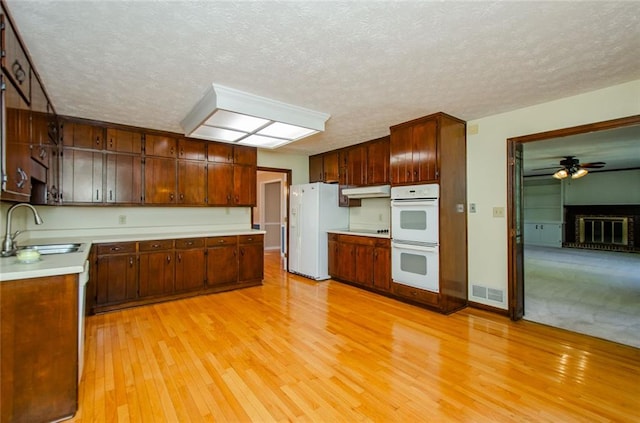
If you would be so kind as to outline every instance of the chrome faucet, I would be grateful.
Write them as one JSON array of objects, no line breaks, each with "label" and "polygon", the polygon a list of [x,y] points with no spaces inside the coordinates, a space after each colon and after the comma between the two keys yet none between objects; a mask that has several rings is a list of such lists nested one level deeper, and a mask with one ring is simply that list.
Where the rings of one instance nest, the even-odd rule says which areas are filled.
[{"label": "chrome faucet", "polygon": [[35,223],[37,226],[43,223],[42,219],[35,208],[31,204],[25,203],[18,203],[13,205],[9,208],[7,212],[6,223],[6,233],[1,254],[3,256],[8,256],[12,254],[16,250],[17,246],[15,243],[15,239],[20,232],[21,231],[16,231],[12,236],[11,232],[11,226],[12,214],[15,209],[19,207],[26,207],[31,209],[34,215]]}]

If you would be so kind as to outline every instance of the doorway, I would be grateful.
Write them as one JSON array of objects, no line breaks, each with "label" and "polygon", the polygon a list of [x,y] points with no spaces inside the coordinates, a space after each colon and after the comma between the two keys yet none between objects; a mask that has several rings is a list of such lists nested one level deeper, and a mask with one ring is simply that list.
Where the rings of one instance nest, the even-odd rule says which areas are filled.
[{"label": "doorway", "polygon": [[287,232],[289,194],[289,188],[291,184],[291,169],[257,167],[257,194],[256,205],[253,209],[253,228],[265,231],[264,244],[265,251],[272,255],[277,253],[281,258],[282,267],[286,264],[288,238]]},{"label": "doorway", "polygon": [[[552,145],[563,145],[571,140],[571,136],[640,125],[640,116],[633,116],[625,118],[553,131],[509,139],[507,140],[508,162],[508,208],[507,213],[509,229],[508,246],[509,257],[508,266],[509,313],[513,320],[521,319],[526,314],[525,293],[525,239],[527,232],[525,228],[526,219],[523,204],[525,203],[523,178],[525,171],[522,153],[525,143],[528,147],[537,141],[550,140]],[[533,247],[533,251],[538,254],[541,247]],[[562,142],[553,142],[559,138],[563,138]],[[599,154],[608,147],[601,147]],[[567,219],[562,218],[564,225]],[[637,164],[633,167],[638,170]],[[565,218],[567,212],[565,207]],[[557,257],[557,253],[552,255]]]}]

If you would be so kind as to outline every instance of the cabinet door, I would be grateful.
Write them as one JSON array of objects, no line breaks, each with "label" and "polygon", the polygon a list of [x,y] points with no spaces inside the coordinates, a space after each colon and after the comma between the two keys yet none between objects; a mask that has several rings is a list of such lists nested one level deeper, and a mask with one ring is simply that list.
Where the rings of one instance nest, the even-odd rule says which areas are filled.
[{"label": "cabinet door", "polygon": [[11,82],[2,75],[2,80],[6,86],[4,97],[6,116],[5,120],[6,162],[7,181],[5,191],[2,196],[4,200],[10,198],[22,201],[29,201],[31,191],[30,170],[31,157],[30,142],[30,113],[27,105]]},{"label": "cabinet door", "polygon": [[256,206],[256,166],[238,165],[234,165],[234,174],[233,178],[234,192],[234,205],[239,206]]},{"label": "cabinet door", "polygon": [[49,151],[50,160],[47,178],[47,203],[50,205],[58,205],[60,200],[60,167],[61,169],[60,160],[60,152],[59,147],[55,144],[51,143],[46,146]]},{"label": "cabinet door", "polygon": [[222,206],[233,205],[234,185],[234,165],[226,163],[209,163],[207,167],[207,194],[208,204],[211,205]]},{"label": "cabinet door", "polygon": [[140,253],[139,284],[139,295],[142,297],[171,294],[174,290],[174,285],[175,263],[173,251],[160,251],[148,253]]},{"label": "cabinet door", "polygon": [[343,149],[338,152],[338,179],[340,185],[349,185],[350,177],[348,171],[348,150]]},{"label": "cabinet door", "polygon": [[437,179],[437,159],[436,154],[437,144],[437,122],[435,119],[426,121],[413,127],[412,140],[413,181],[414,182],[422,182],[433,181]]},{"label": "cabinet door", "polygon": [[323,155],[323,166],[324,182],[331,183],[335,183],[339,182],[339,156],[338,152],[328,152]]},{"label": "cabinet door", "polygon": [[373,142],[367,146],[367,185],[376,185],[389,184],[389,165],[390,161],[389,136],[382,139],[374,142]]},{"label": "cabinet door", "polygon": [[206,161],[206,146],[205,142],[188,139],[178,139],[178,159]]},{"label": "cabinet door", "polygon": [[338,277],[344,280],[349,281],[354,281],[355,277],[355,244],[340,242],[338,244]]},{"label": "cabinet door", "polygon": [[201,205],[206,204],[206,184],[207,180],[206,171],[206,163],[203,161],[178,160],[178,197],[177,201],[179,204],[196,205]]},{"label": "cabinet door", "polygon": [[23,50],[16,33],[10,22],[2,15],[1,19],[3,24],[2,37],[3,44],[2,65],[6,73],[13,82],[23,97],[27,102],[31,101],[30,97],[31,91],[31,65],[24,50]]},{"label": "cabinet door", "polygon": [[65,203],[103,203],[102,183],[103,163],[103,153],[87,150],[80,150],[64,148],[62,155],[62,188],[61,201]]},{"label": "cabinet door", "polygon": [[49,117],[46,113],[32,112],[31,115],[31,155],[32,159],[38,162],[48,169],[49,165],[50,159],[49,153],[51,151],[47,148],[50,142],[48,133],[49,129]]},{"label": "cabinet door", "polygon": [[397,184],[407,183],[412,181],[412,174],[413,170],[412,163],[412,127],[400,127],[392,129],[390,139],[390,178],[392,183]]},{"label": "cabinet door", "polygon": [[212,142],[207,144],[207,159],[209,162],[224,163],[234,163],[234,157],[233,146],[228,144]]},{"label": "cabinet door", "polygon": [[373,274],[374,254],[373,247],[369,245],[355,245],[355,257],[354,282],[370,287],[373,286]]},{"label": "cabinet door", "polygon": [[309,183],[320,182],[324,182],[323,159],[323,155],[309,156]]},{"label": "cabinet door", "polygon": [[264,256],[263,235],[257,235],[253,236],[239,236],[239,253],[238,264],[239,274],[238,278],[239,282],[261,280],[263,279],[264,261]]},{"label": "cabinet door", "polygon": [[62,142],[64,146],[99,150],[103,150],[104,138],[104,128],[87,124],[68,121],[63,121],[61,125]]},{"label": "cabinet door", "polygon": [[142,201],[142,186],[141,182],[142,176],[141,157],[137,155],[111,154],[106,154],[106,181],[107,185],[105,195],[105,201],[108,203],[133,204],[140,204]]},{"label": "cabinet door", "polygon": [[148,157],[145,159],[144,182],[144,202],[147,204],[172,204],[176,202],[176,159]]},{"label": "cabinet door", "polygon": [[335,234],[329,234],[328,249],[328,274],[332,277],[338,277],[338,259],[339,261],[338,243],[335,239]]},{"label": "cabinet door", "polygon": [[108,128],[106,132],[106,150],[116,152],[126,153],[141,154],[142,150],[142,134],[137,132],[121,130],[119,129]]},{"label": "cabinet door", "polygon": [[138,266],[136,254],[129,254],[127,255],[110,255],[98,257],[96,273],[93,273],[97,276],[96,291],[96,305],[102,305],[125,302],[136,298],[137,294],[137,284]]},{"label": "cabinet door", "polygon": [[391,271],[391,265],[390,248],[379,247],[375,247],[374,251],[373,274],[373,286],[378,289],[386,291],[390,291]]},{"label": "cabinet door", "polygon": [[238,280],[238,265],[237,244],[233,244],[212,248],[208,248],[207,253],[207,286],[211,287],[223,285],[235,284]]},{"label": "cabinet door", "polygon": [[147,134],[145,136],[145,154],[148,156],[152,156],[170,158],[177,158],[177,139],[173,137]]},{"label": "cabinet door", "polygon": [[367,165],[366,150],[366,146],[357,146],[349,149],[347,156],[347,185],[356,186],[360,186],[365,185],[366,179],[366,171]]},{"label": "cabinet door", "polygon": [[175,292],[183,292],[202,289],[205,283],[205,249],[192,249],[190,250],[176,250]]},{"label": "cabinet door", "polygon": [[257,148],[248,146],[241,146],[237,145],[233,147],[234,161],[235,164],[255,166],[257,165]]}]

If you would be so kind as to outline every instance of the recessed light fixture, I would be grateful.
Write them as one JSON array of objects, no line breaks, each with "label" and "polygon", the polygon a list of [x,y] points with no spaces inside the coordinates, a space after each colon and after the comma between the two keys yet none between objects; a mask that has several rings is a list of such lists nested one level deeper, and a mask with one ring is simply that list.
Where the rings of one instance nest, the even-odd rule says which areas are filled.
[{"label": "recessed light fixture", "polygon": [[330,115],[243,92],[216,84],[212,84],[201,99],[181,122],[186,136],[208,140],[247,145],[273,149],[325,130],[325,123]]}]

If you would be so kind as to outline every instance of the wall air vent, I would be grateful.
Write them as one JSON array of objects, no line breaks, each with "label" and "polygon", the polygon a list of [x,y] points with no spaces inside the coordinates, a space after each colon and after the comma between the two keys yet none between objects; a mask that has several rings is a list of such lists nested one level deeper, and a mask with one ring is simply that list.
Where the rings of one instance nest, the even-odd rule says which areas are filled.
[{"label": "wall air vent", "polygon": [[487,288],[482,286],[476,285],[472,285],[472,296],[474,297],[487,299]]},{"label": "wall air vent", "polygon": [[490,300],[502,303],[504,302],[504,294],[502,290],[496,289],[488,288],[488,292],[487,299]]},{"label": "wall air vent", "polygon": [[478,299],[484,299],[504,304],[504,290],[489,288],[484,286],[473,284],[471,288],[471,299],[475,298]]}]

